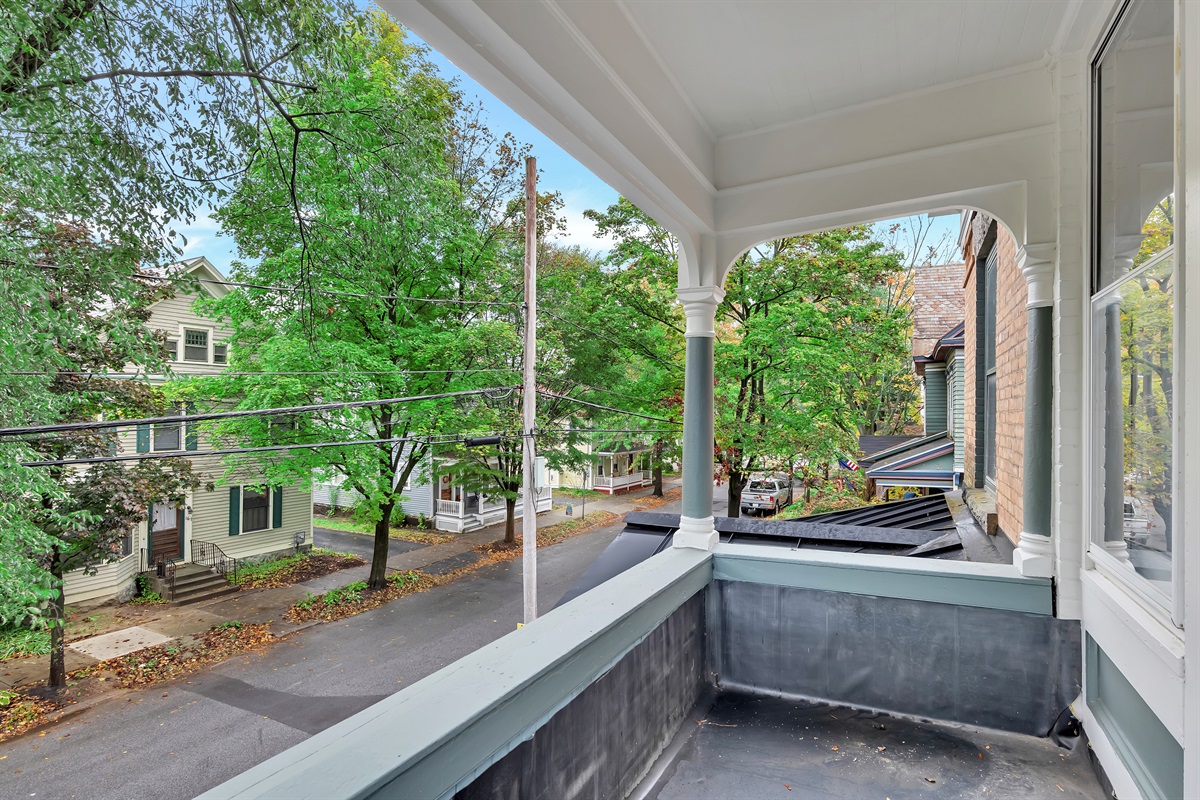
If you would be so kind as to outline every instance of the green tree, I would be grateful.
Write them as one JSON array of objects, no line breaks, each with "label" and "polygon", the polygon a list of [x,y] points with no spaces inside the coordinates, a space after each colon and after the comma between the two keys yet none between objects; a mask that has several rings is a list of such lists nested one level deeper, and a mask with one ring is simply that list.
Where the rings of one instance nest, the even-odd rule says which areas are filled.
[{"label": "green tree", "polygon": [[[310,93],[305,71],[323,58],[325,44],[340,27],[338,8],[325,2],[261,3],[246,7],[214,0],[158,5],[129,1],[38,0],[0,3],[0,245],[0,286],[4,291],[4,347],[0,349],[0,421],[15,426],[82,420],[91,414],[137,413],[153,398],[79,373],[124,366],[123,357],[142,367],[162,364],[161,350],[140,322],[150,285],[143,268],[172,261],[183,242],[171,229],[173,221],[191,220],[197,207],[222,190],[223,180],[272,148],[261,135],[292,93]],[[0,542],[0,616],[10,620],[42,616],[48,599],[61,611],[61,572],[91,559],[88,549],[105,554],[114,534],[151,494],[170,495],[170,469],[155,473],[140,464],[125,475],[108,466],[92,468],[86,496],[73,471],[20,468],[52,445],[54,454],[77,457],[109,448],[104,436],[16,444],[0,448],[0,521],[5,527]],[[287,116],[294,129],[321,136],[310,124]]]},{"label": "green tree", "polygon": [[[328,136],[301,141],[290,163],[257,160],[217,216],[255,266],[240,266],[237,275],[260,285],[298,287],[294,293],[255,288],[231,292],[211,308],[231,323],[231,376],[192,382],[190,393],[251,409],[345,400],[379,401],[515,384],[519,373],[506,373],[512,328],[502,315],[519,303],[520,284],[512,282],[501,260],[507,241],[508,202],[520,185],[523,152],[510,137],[495,137],[405,37],[404,31],[380,11],[359,17],[344,41],[339,68],[319,77],[324,109],[336,97],[338,108],[323,119]],[[435,440],[471,427],[470,401],[432,401],[382,402],[368,408],[306,416],[286,433],[296,442],[370,440],[371,444],[285,452],[273,457],[254,456],[272,483],[306,482],[315,470],[360,493],[357,514],[376,525],[370,586],[384,586],[389,525],[408,485],[428,471]],[[211,434],[253,444],[278,441],[279,429],[260,417],[217,425]],[[306,98],[298,98],[292,114],[307,119]],[[228,467],[238,469],[247,459],[235,458]],[[306,209],[301,217],[290,212],[293,205]]]}]

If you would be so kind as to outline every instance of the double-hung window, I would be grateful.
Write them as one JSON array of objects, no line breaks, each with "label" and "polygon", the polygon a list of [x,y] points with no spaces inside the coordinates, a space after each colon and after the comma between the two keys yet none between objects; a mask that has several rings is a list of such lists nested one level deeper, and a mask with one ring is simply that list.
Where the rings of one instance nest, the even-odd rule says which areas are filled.
[{"label": "double-hung window", "polygon": [[[172,423],[161,423],[153,425],[152,437],[153,451],[175,451],[183,448],[183,425],[179,422]],[[176,417],[181,415],[182,411],[177,407],[163,416]]]},{"label": "double-hung window", "polygon": [[1096,566],[1142,595],[1167,607],[1177,623],[1182,621],[1175,544],[1183,528],[1174,514],[1176,492],[1174,446],[1176,423],[1174,396],[1177,282],[1174,267],[1174,59],[1171,4],[1133,2],[1093,64],[1093,230],[1089,371],[1091,534],[1090,553]]},{"label": "double-hung window", "polygon": [[242,489],[241,495],[242,499],[242,532],[246,533],[256,531],[269,529],[271,520],[270,491],[247,486]]},{"label": "double-hung window", "polygon": [[984,310],[981,371],[984,387],[984,429],[983,434],[984,474],[988,486],[995,490],[997,471],[997,371],[996,360],[998,249],[994,244],[986,259],[983,272],[984,300]]},{"label": "double-hung window", "polygon": [[184,361],[209,363],[210,359],[209,354],[209,331],[203,330],[184,329]]}]

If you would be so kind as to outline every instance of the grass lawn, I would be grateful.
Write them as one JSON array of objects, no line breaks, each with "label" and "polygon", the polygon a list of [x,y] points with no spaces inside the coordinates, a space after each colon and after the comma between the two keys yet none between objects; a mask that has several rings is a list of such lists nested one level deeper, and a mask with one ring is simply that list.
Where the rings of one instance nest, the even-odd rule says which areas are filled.
[{"label": "grass lawn", "polygon": [[[313,525],[319,527],[346,532],[368,535],[374,535],[374,525],[360,522],[351,518],[341,517],[314,516]],[[396,526],[392,526],[389,533],[389,537],[421,544],[440,544],[451,540],[453,536],[429,530],[418,530]]]}]

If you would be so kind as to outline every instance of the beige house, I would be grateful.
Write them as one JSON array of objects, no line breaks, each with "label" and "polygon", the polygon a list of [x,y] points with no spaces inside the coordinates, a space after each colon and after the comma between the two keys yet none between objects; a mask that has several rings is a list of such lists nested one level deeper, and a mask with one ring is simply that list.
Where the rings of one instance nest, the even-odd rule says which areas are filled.
[{"label": "beige house", "polygon": [[[132,596],[138,572],[152,571],[156,564],[185,563],[197,560],[205,542],[229,558],[258,560],[312,544],[312,499],[308,489],[296,485],[263,489],[261,476],[250,472],[228,475],[220,457],[199,454],[204,448],[196,433],[184,425],[142,425],[122,436],[120,452],[125,454],[198,451],[192,459],[193,468],[205,478],[180,504],[154,503],[147,520],[125,539],[118,561],[99,565],[90,576],[80,569],[66,575],[65,596],[70,605]],[[180,376],[218,374],[227,364],[229,331],[192,309],[201,293],[218,298],[228,291],[220,282],[226,279],[203,257],[184,262],[183,268],[200,282],[198,291],[180,292],[153,305],[147,326],[166,333],[168,344],[176,348],[169,374],[146,376],[157,386]]]}]

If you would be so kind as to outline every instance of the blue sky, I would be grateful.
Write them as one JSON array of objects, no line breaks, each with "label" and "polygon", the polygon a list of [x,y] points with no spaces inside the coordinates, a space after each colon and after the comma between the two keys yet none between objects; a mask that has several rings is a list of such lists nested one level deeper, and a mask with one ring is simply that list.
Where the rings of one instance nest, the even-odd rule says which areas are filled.
[{"label": "blue sky", "polygon": [[[582,216],[585,209],[604,209],[617,200],[618,194],[538,130],[510,109],[438,52],[430,48],[428,57],[446,79],[456,81],[467,97],[481,99],[486,123],[495,133],[512,132],[518,141],[531,144],[540,169],[539,190],[558,191],[563,196],[567,233],[558,240],[564,244],[577,245],[591,251],[606,251],[610,245],[607,240],[596,238],[594,226]],[[188,240],[184,257],[205,256],[219,269],[227,274],[236,254],[234,244],[229,237],[220,235],[219,227],[209,214],[203,212],[193,224],[177,228]],[[957,239],[959,224],[957,215],[930,220],[929,242],[950,240],[947,259],[955,258],[953,242]],[[890,220],[875,225],[881,237]]]}]

